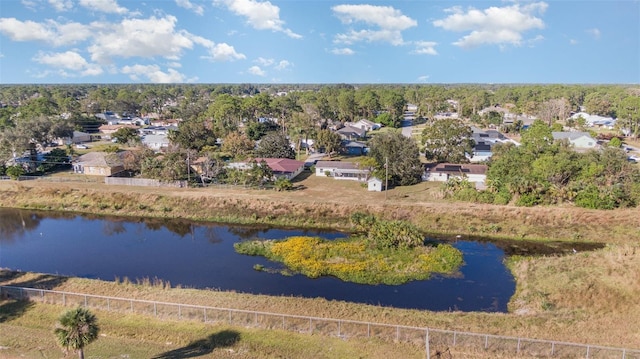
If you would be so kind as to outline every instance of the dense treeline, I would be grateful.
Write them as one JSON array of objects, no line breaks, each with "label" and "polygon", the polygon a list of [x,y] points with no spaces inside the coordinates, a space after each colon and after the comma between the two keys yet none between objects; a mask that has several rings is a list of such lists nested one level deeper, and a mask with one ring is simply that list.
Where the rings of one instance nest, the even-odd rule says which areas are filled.
[{"label": "dense treeline", "polygon": [[[253,173],[225,169],[224,162],[233,159],[244,159],[252,156],[293,158],[297,155],[288,144],[293,143],[299,152],[308,139],[314,139],[317,147],[331,153],[340,149],[340,137],[327,129],[338,124],[365,118],[389,127],[399,127],[408,103],[417,105],[416,119],[429,120],[439,113],[456,113],[459,120],[430,121],[422,137],[422,150],[430,161],[465,161],[470,149],[468,125],[472,123],[482,126],[501,125],[503,118],[497,111],[481,114],[480,110],[490,106],[507,107],[511,113],[536,116],[549,128],[561,130],[565,119],[573,112],[583,109],[588,113],[618,118],[617,134],[637,137],[640,132],[640,87],[620,85],[354,85],[347,84],[321,85],[300,84],[268,85],[243,84],[108,85],[0,85],[0,159],[3,163],[28,151],[34,154],[37,149],[57,138],[70,136],[75,129],[93,133],[102,122],[94,114],[109,111],[132,117],[138,116],[165,119],[181,119],[178,129],[170,133],[171,148],[162,155],[141,149],[125,156],[125,168],[131,173],[160,179],[190,179],[189,164],[197,158],[202,168],[202,178],[229,182],[261,185],[270,174],[256,162]],[[577,154],[555,144],[531,152],[521,148],[497,149],[489,173],[491,189],[475,196],[492,197],[481,200],[499,203],[513,201],[525,205],[543,204],[569,201],[586,207],[607,208],[637,204],[638,200],[632,195],[637,178],[621,164],[615,171],[608,167],[624,158],[623,154],[613,155],[606,151],[595,154]],[[414,184],[420,180],[419,150],[417,144],[391,132],[373,137],[369,143],[371,156],[361,163],[377,175],[388,175],[391,186]],[[541,173],[554,170],[550,164],[570,164],[571,173],[553,173],[548,179]],[[617,186],[609,186],[611,193],[606,194],[593,190],[613,183],[609,177],[612,171],[621,175]],[[134,145],[136,135],[116,134],[117,142]],[[502,130],[520,133],[522,126],[517,122]],[[604,168],[601,172],[594,170],[587,176],[585,166]],[[506,161],[508,170],[500,171],[501,161]],[[387,168],[384,163],[390,158],[395,159]],[[522,166],[511,166],[523,160]]]},{"label": "dense treeline", "polygon": [[628,161],[626,153],[619,147],[607,146],[600,150],[592,150],[583,153],[575,151],[566,141],[553,141],[550,127],[537,119],[532,127],[523,133],[521,146],[516,146],[511,143],[497,145],[489,162],[487,177],[488,190],[478,191],[466,181],[449,181],[446,186],[446,194],[457,199],[500,204],[514,203],[523,206],[546,205],[572,203],[580,207],[596,209],[610,209],[626,207],[636,207],[640,202],[640,168]]}]

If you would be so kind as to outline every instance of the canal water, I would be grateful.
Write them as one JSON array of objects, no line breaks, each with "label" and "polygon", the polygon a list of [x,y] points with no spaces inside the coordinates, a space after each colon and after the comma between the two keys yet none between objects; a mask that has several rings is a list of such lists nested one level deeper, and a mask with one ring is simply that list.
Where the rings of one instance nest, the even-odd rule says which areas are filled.
[{"label": "canal water", "polygon": [[278,239],[296,235],[315,236],[331,239],[345,237],[345,233],[294,229],[246,227],[163,219],[148,219],[91,216],[52,212],[30,211],[0,208],[0,268],[108,280],[128,278],[133,281],[140,279],[159,279],[176,286],[231,291],[255,294],[294,296],[313,298],[319,297],[328,299],[395,307],[444,311],[469,311],[506,312],[508,302],[515,290],[514,278],[503,263],[504,251],[489,242],[457,240],[452,244],[464,254],[464,264],[456,274],[451,276],[435,276],[428,280],[416,281],[397,286],[352,284],[330,277],[311,279],[301,275],[286,276],[252,269],[257,263],[267,268],[281,268],[280,264],[258,257],[236,254],[232,245],[241,240],[257,238]]}]

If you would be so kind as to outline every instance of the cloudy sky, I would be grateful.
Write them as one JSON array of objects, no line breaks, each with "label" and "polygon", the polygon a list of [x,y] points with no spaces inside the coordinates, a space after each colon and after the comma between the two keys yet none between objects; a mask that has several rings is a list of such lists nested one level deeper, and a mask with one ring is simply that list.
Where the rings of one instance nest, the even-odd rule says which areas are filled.
[{"label": "cloudy sky", "polygon": [[640,83],[640,0],[485,1],[431,0],[342,0],[135,0],[0,0],[0,83],[336,83]]}]

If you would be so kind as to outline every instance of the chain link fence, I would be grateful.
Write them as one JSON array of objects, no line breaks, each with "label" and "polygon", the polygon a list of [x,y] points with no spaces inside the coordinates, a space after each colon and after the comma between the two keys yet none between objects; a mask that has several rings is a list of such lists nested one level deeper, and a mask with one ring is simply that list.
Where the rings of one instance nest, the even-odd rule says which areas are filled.
[{"label": "chain link fence", "polygon": [[375,338],[388,341],[408,343],[425,348],[426,359],[446,357],[441,353],[449,353],[450,349],[526,357],[545,358],[569,358],[640,359],[640,350],[513,337],[387,324],[283,314],[153,301],[122,298],[9,286],[0,286],[0,297],[35,301],[50,304],[68,306],[82,306],[101,310],[148,315],[161,319],[201,321],[207,323],[219,323],[237,326],[285,330],[294,332],[347,338]]}]

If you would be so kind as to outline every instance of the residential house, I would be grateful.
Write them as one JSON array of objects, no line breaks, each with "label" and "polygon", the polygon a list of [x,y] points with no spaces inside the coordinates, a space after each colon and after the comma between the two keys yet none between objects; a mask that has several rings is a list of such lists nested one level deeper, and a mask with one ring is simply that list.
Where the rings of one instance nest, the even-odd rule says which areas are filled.
[{"label": "residential house", "polygon": [[319,161],[315,164],[316,176],[334,177],[334,179],[347,180],[353,180],[363,182],[368,180],[369,176],[369,169],[360,169],[357,163],[344,161]]},{"label": "residential house", "polygon": [[[291,180],[298,176],[304,169],[304,162],[285,158],[253,158],[258,163],[265,162],[273,172],[275,178],[285,178]],[[229,163],[226,167],[242,170],[246,170],[250,168],[251,159],[244,162]]]},{"label": "residential house", "polygon": [[576,120],[582,117],[585,121],[586,126],[591,127],[602,127],[611,128],[615,125],[617,120],[610,117],[605,117],[597,115],[591,115],[587,113],[583,112],[579,112],[574,114],[569,118]]},{"label": "residential house", "polygon": [[368,149],[365,143],[360,142],[356,141],[344,140],[341,143],[342,152],[347,155],[360,156],[365,154],[368,150]]},{"label": "residential house", "polygon": [[155,151],[159,151],[169,147],[170,141],[167,135],[157,134],[149,134],[141,137],[142,144],[151,149]]},{"label": "residential house", "polygon": [[102,113],[95,114],[95,118],[96,117],[104,121],[108,124],[113,125],[118,123],[120,119],[118,115],[113,112],[109,111],[105,111]]},{"label": "residential house", "polygon": [[378,123],[375,123],[366,119],[362,119],[357,122],[353,123],[348,123],[348,125],[353,127],[362,129],[368,132],[369,131],[376,130],[382,127],[382,125]]},{"label": "residential house", "polygon": [[118,129],[123,128],[132,128],[137,130],[138,128],[137,126],[131,125],[121,125],[118,124],[114,125],[101,125],[99,128],[100,133],[107,135],[110,139],[110,135],[116,132]]},{"label": "residential house", "polygon": [[364,139],[366,136],[366,130],[348,125],[344,127],[337,130],[336,132],[340,135],[342,139],[347,140],[355,140]]},{"label": "residential house", "polygon": [[576,131],[574,132],[552,132],[552,136],[555,141],[567,140],[575,149],[580,150],[584,150],[593,149],[598,147],[597,141],[587,132],[580,132]]},{"label": "residential house", "polygon": [[123,157],[127,151],[115,153],[97,152],[90,152],[80,156],[72,162],[73,169],[75,173],[89,175],[110,176],[124,170]]},{"label": "residential house", "polygon": [[425,181],[440,181],[445,182],[452,178],[465,179],[471,183],[475,183],[477,188],[483,188],[486,178],[487,166],[482,164],[462,164],[440,163],[425,164],[425,170],[422,179]]},{"label": "residential house", "polygon": [[85,132],[77,131],[74,130],[73,133],[72,137],[68,137],[60,138],[55,141],[58,145],[77,144],[79,143],[90,142],[92,139],[90,134]]}]

